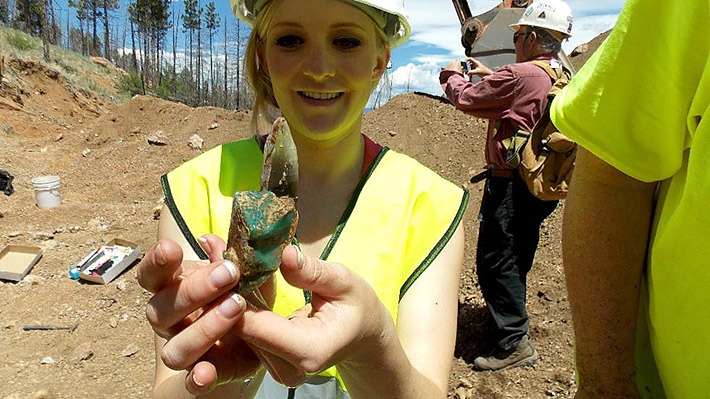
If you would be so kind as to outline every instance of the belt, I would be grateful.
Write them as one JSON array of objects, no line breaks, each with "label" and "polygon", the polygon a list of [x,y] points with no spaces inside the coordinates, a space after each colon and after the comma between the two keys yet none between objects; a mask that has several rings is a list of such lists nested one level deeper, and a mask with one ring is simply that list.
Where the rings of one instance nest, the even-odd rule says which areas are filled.
[{"label": "belt", "polygon": [[517,176],[516,170],[512,169],[489,169],[487,170],[489,178],[490,177],[501,178],[513,178]]}]

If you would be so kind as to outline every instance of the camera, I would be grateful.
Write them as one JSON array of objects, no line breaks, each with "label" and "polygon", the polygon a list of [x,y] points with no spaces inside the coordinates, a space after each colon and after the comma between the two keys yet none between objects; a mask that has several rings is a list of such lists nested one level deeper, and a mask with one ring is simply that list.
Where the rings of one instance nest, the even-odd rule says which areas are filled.
[{"label": "camera", "polygon": [[463,68],[463,73],[466,74],[469,70],[469,65],[467,61],[460,61],[462,70]]}]

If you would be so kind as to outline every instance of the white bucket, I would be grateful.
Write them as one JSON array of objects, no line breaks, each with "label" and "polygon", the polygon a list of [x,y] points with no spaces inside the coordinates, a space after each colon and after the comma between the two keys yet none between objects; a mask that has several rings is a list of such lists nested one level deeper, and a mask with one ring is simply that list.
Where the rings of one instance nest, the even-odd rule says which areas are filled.
[{"label": "white bucket", "polygon": [[59,176],[40,176],[32,179],[31,181],[34,188],[37,206],[44,209],[56,207],[61,204],[60,185],[60,180]]}]

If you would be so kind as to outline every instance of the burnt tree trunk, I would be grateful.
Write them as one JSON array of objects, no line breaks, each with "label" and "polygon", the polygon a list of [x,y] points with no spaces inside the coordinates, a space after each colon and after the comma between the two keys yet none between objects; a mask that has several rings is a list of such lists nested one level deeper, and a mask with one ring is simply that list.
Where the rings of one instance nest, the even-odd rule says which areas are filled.
[{"label": "burnt tree trunk", "polygon": [[103,0],[104,22],[104,55],[107,60],[111,61],[110,48],[109,37],[110,39],[109,30],[109,21],[108,8],[107,4],[108,0]]},{"label": "burnt tree trunk", "polygon": [[49,0],[43,0],[43,4],[41,17],[42,31],[43,53],[44,60],[50,63],[49,40],[50,42],[50,28],[47,23],[47,19],[48,3]]}]

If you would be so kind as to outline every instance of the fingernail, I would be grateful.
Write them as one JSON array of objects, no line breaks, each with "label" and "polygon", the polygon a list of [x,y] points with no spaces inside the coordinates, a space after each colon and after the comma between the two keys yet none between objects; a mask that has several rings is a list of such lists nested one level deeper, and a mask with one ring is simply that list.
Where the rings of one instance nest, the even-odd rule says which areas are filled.
[{"label": "fingernail", "polygon": [[209,278],[210,281],[215,287],[220,288],[225,286],[229,284],[235,280],[237,275],[236,266],[230,261],[224,261],[220,266],[216,268],[210,273]]},{"label": "fingernail", "polygon": [[303,269],[305,262],[305,258],[300,249],[297,245],[295,248],[297,249],[297,258],[298,270],[299,270]]},{"label": "fingernail", "polygon": [[225,317],[230,318],[235,317],[244,307],[244,301],[242,297],[236,293],[232,293],[231,296],[226,299],[220,304],[218,309],[219,313]]},{"label": "fingernail", "polygon": [[208,253],[211,252],[211,249],[208,241],[205,236],[201,236],[203,237],[199,237],[198,240],[200,244],[204,251]]},{"label": "fingernail", "polygon": [[168,262],[167,261],[163,252],[162,247],[160,243],[156,243],[155,250],[155,259],[158,265],[163,265]]},{"label": "fingernail", "polygon": [[197,379],[197,377],[193,372],[192,377],[192,379],[195,385],[197,385],[199,387],[204,387],[205,384],[201,382]]}]

